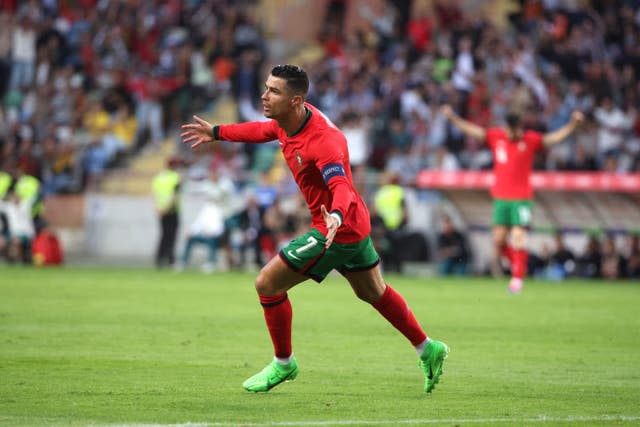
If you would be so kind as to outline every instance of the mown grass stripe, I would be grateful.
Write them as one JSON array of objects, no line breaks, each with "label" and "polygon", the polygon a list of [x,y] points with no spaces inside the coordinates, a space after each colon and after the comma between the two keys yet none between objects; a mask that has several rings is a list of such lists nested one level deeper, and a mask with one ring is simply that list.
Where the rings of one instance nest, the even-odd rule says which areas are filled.
[{"label": "mown grass stripe", "polygon": [[171,424],[120,424],[94,427],[241,427],[268,427],[291,426],[326,426],[373,425],[377,426],[384,425],[438,424],[476,424],[499,423],[553,423],[562,422],[566,423],[579,422],[631,422],[640,421],[640,416],[622,415],[580,416],[573,416],[559,417],[542,415],[537,417],[511,418],[480,418],[442,419],[370,420],[321,420],[257,422],[241,422],[237,423],[223,422],[201,423]]}]

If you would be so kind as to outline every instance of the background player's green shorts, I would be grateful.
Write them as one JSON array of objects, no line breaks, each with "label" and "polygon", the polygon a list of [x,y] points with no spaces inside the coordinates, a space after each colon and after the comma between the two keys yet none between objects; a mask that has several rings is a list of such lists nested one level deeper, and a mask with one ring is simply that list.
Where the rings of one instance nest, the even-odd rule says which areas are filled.
[{"label": "background player's green shorts", "polygon": [[496,225],[517,226],[521,226],[525,227],[531,225],[533,206],[533,202],[529,200],[503,200],[497,199],[493,201],[493,223]]},{"label": "background player's green shorts", "polygon": [[293,270],[320,282],[334,269],[343,272],[368,270],[376,266],[379,262],[379,257],[369,236],[359,242],[346,244],[333,242],[331,246],[325,250],[326,237],[316,229],[312,229],[311,231],[295,239],[280,251],[279,255]]}]

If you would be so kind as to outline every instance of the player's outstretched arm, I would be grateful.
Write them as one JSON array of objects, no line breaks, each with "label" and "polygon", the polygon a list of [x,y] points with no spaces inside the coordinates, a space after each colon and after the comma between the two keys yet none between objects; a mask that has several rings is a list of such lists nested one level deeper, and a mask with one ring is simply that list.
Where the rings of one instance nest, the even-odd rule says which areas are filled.
[{"label": "player's outstretched arm", "polygon": [[450,105],[446,104],[440,108],[441,113],[455,126],[462,132],[468,136],[481,140],[484,140],[486,136],[486,132],[485,129],[477,125],[462,118],[455,113]]},{"label": "player's outstretched arm", "polygon": [[584,116],[582,112],[577,111],[572,112],[570,121],[566,124],[560,128],[552,132],[544,133],[542,141],[546,146],[550,146],[558,143],[562,141],[570,135],[576,128],[578,124],[584,121]]},{"label": "player's outstretched arm", "polygon": [[215,141],[214,140],[211,124],[196,115],[193,116],[194,122],[192,123],[184,124],[180,127],[182,131],[180,135],[184,143],[191,144],[191,148],[195,148],[203,144]]}]

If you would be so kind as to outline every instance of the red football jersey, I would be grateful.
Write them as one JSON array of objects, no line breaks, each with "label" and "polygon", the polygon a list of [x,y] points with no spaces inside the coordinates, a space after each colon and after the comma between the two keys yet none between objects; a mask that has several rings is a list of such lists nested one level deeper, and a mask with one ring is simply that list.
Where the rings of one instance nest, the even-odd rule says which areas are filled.
[{"label": "red football jersey", "polygon": [[514,200],[525,200],[533,198],[533,192],[530,181],[535,153],[543,148],[541,133],[533,131],[524,131],[521,141],[513,141],[509,140],[507,133],[503,128],[491,128],[486,131],[486,141],[492,151],[493,157],[494,184],[491,191],[492,196],[497,199]]},{"label": "red football jersey", "polygon": [[251,122],[218,126],[217,135],[222,140],[239,142],[262,143],[278,139],[284,156],[298,186],[302,192],[312,216],[312,227],[326,235],[327,231],[321,211],[321,205],[325,205],[328,211],[338,211],[344,219],[333,240],[338,243],[353,243],[363,240],[370,232],[370,218],[368,210],[353,184],[346,138],[343,134],[321,111],[305,102],[308,113],[304,123],[298,131],[288,136],[275,120],[260,122]]}]

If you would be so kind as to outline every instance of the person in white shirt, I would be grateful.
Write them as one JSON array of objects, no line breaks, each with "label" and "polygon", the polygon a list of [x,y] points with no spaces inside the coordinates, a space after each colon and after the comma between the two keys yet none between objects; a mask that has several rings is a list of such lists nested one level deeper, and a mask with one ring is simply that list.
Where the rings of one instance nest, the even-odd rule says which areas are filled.
[{"label": "person in white shirt", "polygon": [[226,220],[232,216],[235,208],[232,200],[235,190],[233,182],[227,177],[223,175],[215,168],[210,168],[209,173],[209,179],[203,181],[195,191],[203,195],[205,200],[195,219],[189,226],[187,239],[183,253],[179,261],[176,265],[176,270],[181,271],[188,266],[193,247],[197,245],[205,245],[208,250],[207,262],[200,267],[203,272],[208,273],[215,271],[217,260],[217,251],[224,238],[227,227]]},{"label": "person in white shirt", "polygon": [[12,187],[7,194],[4,199],[0,199],[0,212],[4,213],[7,221],[8,231],[8,235],[6,238],[1,236],[0,248],[6,249],[7,257],[10,262],[20,262],[27,264],[31,264],[31,243],[35,235],[35,229],[31,214],[33,202],[29,199],[20,200]]},{"label": "person in white shirt", "polygon": [[635,115],[634,111],[625,112],[618,107],[610,96],[604,96],[593,114],[598,125],[597,148],[597,159],[601,168],[605,164],[608,157],[618,158],[621,153],[628,131],[632,128]]},{"label": "person in white shirt", "polygon": [[36,33],[29,17],[23,15],[14,30],[12,36],[12,65],[10,83],[10,89],[15,90],[19,90],[32,84],[35,70],[36,52]]}]

